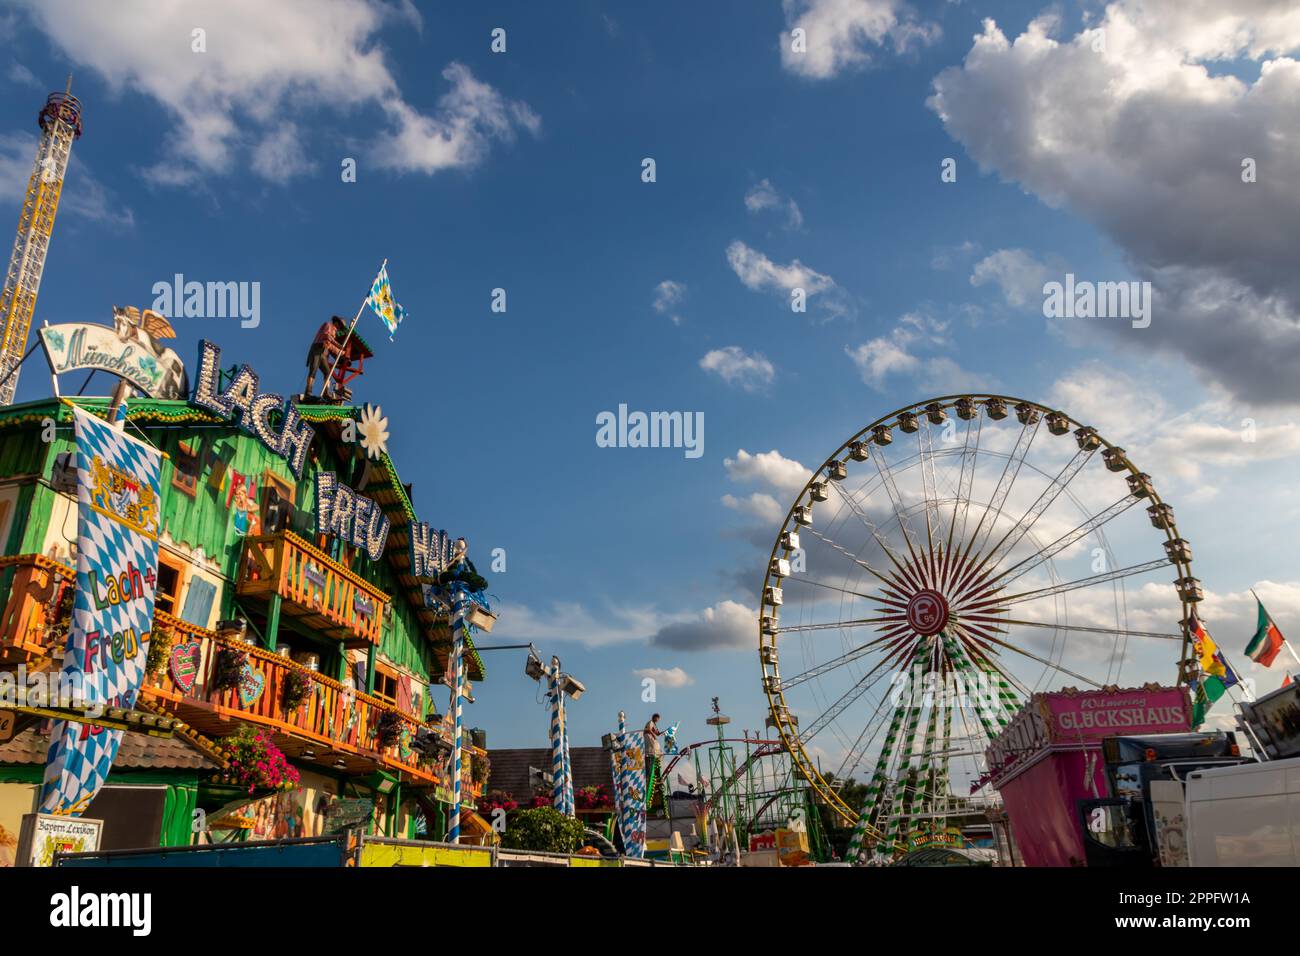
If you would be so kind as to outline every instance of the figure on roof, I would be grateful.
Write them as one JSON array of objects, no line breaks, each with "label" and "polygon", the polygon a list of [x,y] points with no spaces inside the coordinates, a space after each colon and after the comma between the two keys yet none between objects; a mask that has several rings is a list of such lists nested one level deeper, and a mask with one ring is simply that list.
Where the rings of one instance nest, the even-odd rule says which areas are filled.
[{"label": "figure on roof", "polygon": [[333,316],[319,328],[314,338],[307,357],[307,377],[303,398],[315,397],[314,384],[318,373],[324,378],[320,397],[328,401],[349,401],[352,391],[346,387],[347,383],[362,373],[364,360],[374,355],[362,338],[351,328],[346,320],[339,316]]}]

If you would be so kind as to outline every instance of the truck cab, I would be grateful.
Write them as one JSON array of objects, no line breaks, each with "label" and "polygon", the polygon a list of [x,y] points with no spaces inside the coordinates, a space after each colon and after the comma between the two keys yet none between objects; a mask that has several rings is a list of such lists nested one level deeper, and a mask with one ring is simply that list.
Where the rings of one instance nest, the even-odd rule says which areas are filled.
[{"label": "truck cab", "polygon": [[1186,865],[1186,845],[1184,837],[1183,787],[1189,772],[1244,763],[1233,732],[1218,731],[1137,736],[1114,736],[1102,740],[1102,753],[1110,795],[1078,801],[1085,841],[1086,858],[1088,866],[1131,866]]}]

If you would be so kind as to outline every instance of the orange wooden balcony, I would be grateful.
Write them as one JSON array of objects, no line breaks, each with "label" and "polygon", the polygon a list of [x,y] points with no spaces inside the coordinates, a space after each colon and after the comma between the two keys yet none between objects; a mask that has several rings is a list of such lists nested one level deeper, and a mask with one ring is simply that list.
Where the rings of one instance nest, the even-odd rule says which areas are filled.
[{"label": "orange wooden balcony", "polygon": [[0,558],[0,596],[5,602],[0,622],[0,663],[14,663],[52,654],[62,656],[65,631],[58,625],[70,609],[75,583],[75,570],[41,555],[30,554]]},{"label": "orange wooden balcony", "polygon": [[[409,745],[420,728],[447,738],[441,726],[429,725],[377,698],[347,688],[343,684],[253,644],[224,640],[213,632],[157,612],[155,626],[173,633],[172,656],[184,645],[197,646],[198,663],[188,691],[175,680],[171,665],[147,679],[141,693],[207,736],[220,737],[236,731],[238,721],[266,726],[281,750],[301,763],[317,763],[322,770],[361,774],[372,772],[379,764],[391,772],[402,771],[415,783],[446,784],[446,762],[426,759]],[[245,688],[216,689],[213,680],[221,648],[231,648],[243,654],[248,668]],[[289,673],[296,671],[306,675],[312,688],[305,701],[291,710],[285,706],[285,686]],[[398,741],[385,743],[379,738],[381,720],[386,713],[397,715]]]},{"label": "orange wooden balcony", "polygon": [[289,530],[278,533],[246,537],[245,554],[236,584],[236,593],[242,598],[269,601],[274,594],[283,599],[281,614],[330,639],[343,642],[350,647],[379,644],[384,616],[390,597]]}]

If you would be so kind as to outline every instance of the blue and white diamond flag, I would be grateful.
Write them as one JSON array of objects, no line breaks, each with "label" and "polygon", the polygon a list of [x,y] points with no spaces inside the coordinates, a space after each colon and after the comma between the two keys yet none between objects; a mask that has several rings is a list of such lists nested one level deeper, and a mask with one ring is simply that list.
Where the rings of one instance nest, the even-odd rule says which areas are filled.
[{"label": "blue and white diamond flag", "polygon": [[[153,619],[158,553],[161,453],[74,406],[78,483],[78,546],[74,603],[59,688],[90,707],[133,708],[144,674]],[[122,731],[72,721],[56,721],[52,728],[40,802],[41,812],[79,816],[106,780],[121,741]]]}]

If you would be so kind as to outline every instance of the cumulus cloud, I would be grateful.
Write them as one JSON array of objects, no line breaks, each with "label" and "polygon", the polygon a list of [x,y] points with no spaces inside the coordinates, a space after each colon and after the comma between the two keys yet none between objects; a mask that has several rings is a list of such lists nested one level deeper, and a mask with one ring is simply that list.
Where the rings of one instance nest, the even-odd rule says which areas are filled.
[{"label": "cumulus cloud", "polygon": [[501,619],[494,630],[494,636],[521,642],[553,643],[562,641],[579,643],[590,648],[640,641],[672,621],[684,619],[684,615],[666,616],[648,607],[588,606],[578,602],[554,602],[545,608],[519,604],[502,605]]},{"label": "cumulus cloud", "polygon": [[[1300,426],[1291,421],[1279,421],[1263,412],[1253,418],[1253,410],[1214,395],[1176,414],[1159,388],[1094,360],[1071,370],[1054,384],[1049,393],[1049,402],[1097,428],[1108,440],[1128,447],[1143,470],[1152,475],[1158,487],[1168,489],[1172,484],[1203,499],[1217,493],[1217,483],[1205,483],[1206,474],[1225,469],[1241,469],[1270,462],[1300,457]],[[1133,415],[1132,409],[1144,409],[1144,415]]]},{"label": "cumulus cloud", "polygon": [[[175,137],[157,145],[158,157],[146,173],[156,184],[184,185],[247,168],[270,181],[285,182],[314,168],[306,153],[285,140],[285,122],[317,110],[357,118],[363,124],[364,149],[375,164],[402,172],[433,173],[443,169],[472,167],[483,160],[492,142],[512,142],[520,129],[536,135],[541,121],[525,103],[509,100],[457,62],[441,71],[448,88],[427,115],[405,101],[376,37],[390,22],[419,25],[419,14],[408,1],[395,6],[364,0],[199,0],[161,5],[143,0],[121,0],[112,4],[86,4],[76,0],[19,0],[29,19],[72,64],[96,71],[113,90],[136,93],[157,102],[175,126]],[[205,30],[206,53],[191,51],[192,30]]]},{"label": "cumulus cloud", "polygon": [[699,361],[700,368],[718,375],[729,385],[737,386],[747,391],[754,391],[770,384],[774,380],[775,372],[773,364],[760,353],[747,353],[738,346],[730,346],[723,348],[709,351]]},{"label": "cumulus cloud", "polygon": [[930,389],[938,387],[948,392],[956,390],[981,390],[991,385],[991,380],[984,376],[967,371],[948,356],[927,354],[950,345],[948,324],[921,313],[909,313],[902,316],[890,333],[853,347],[845,346],[845,352],[857,368],[864,383],[877,390],[883,390],[890,376],[911,375],[922,388]]},{"label": "cumulus cloud", "polygon": [[[1259,403],[1300,403],[1300,380],[1292,372],[1300,360],[1300,273],[1294,262],[1295,223],[1300,220],[1300,149],[1300,113],[1294,106],[1300,95],[1300,18],[1289,0],[1256,0],[1227,7],[1212,0],[1116,0],[1095,23],[1059,40],[1057,17],[1040,16],[1013,40],[988,19],[962,63],[937,75],[929,105],[982,168],[1016,183],[1051,206],[1068,208],[1096,226],[1125,252],[1134,273],[1153,284],[1154,314],[1148,330],[1101,322],[1099,326],[1139,347],[1155,347],[1183,356],[1206,380],[1223,385],[1239,398]],[[1256,182],[1243,182],[1243,162],[1254,163]]]},{"label": "cumulus cloud", "polygon": [[795,460],[784,457],[777,449],[753,455],[742,448],[738,450],[735,457],[724,459],[724,467],[732,482],[761,484],[779,492],[796,493],[801,490],[811,475],[811,470]]},{"label": "cumulus cloud", "polygon": [[666,669],[662,668],[640,668],[633,671],[634,675],[643,679],[648,678],[654,680],[657,685],[669,689],[676,689],[696,683],[694,678],[679,666]]},{"label": "cumulus cloud", "polygon": [[706,651],[756,646],[757,637],[757,612],[735,601],[725,600],[705,609],[693,619],[669,624],[659,629],[651,638],[651,644],[681,651]]},{"label": "cumulus cloud", "polygon": [[802,289],[809,300],[820,295],[818,303],[829,318],[838,317],[850,313],[847,297],[831,277],[803,264],[797,258],[784,265],[775,262],[763,253],[736,239],[727,247],[726,254],[728,263],[743,285],[752,291],[777,293],[788,299],[793,290]]},{"label": "cumulus cloud", "polygon": [[748,191],[744,200],[746,208],[752,213],[760,213],[766,211],[777,211],[783,214],[788,228],[796,230],[803,226],[803,214],[794,199],[781,194],[768,179],[763,179]]},{"label": "cumulus cloud", "polygon": [[1043,287],[1050,274],[1048,268],[1031,253],[1023,249],[1001,249],[985,257],[975,264],[969,280],[972,286],[995,285],[1009,305],[1019,308],[1035,305],[1041,306],[1043,299]]},{"label": "cumulus cloud", "polygon": [[38,89],[42,88],[42,84],[32,71],[22,64],[16,61],[10,65],[6,73],[7,79],[13,83]]},{"label": "cumulus cloud", "polygon": [[[889,46],[898,54],[936,42],[941,34],[938,24],[918,19],[906,5],[896,0],[783,0],[787,30],[779,39],[783,66],[787,71],[809,79],[827,79],[847,70],[861,69],[873,63],[877,53]],[[802,29],[806,38],[806,49],[801,53],[793,48],[791,30]]]},{"label": "cumulus cloud", "polygon": [[742,514],[756,519],[766,525],[779,522],[785,513],[781,506],[773,496],[762,492],[754,492],[747,496],[739,497],[729,494],[723,495],[721,500],[723,505]]},{"label": "cumulus cloud", "polygon": [[666,279],[656,285],[654,291],[653,307],[659,314],[667,314],[675,325],[680,325],[682,319],[676,308],[683,300],[687,290],[685,284],[672,280]]}]

